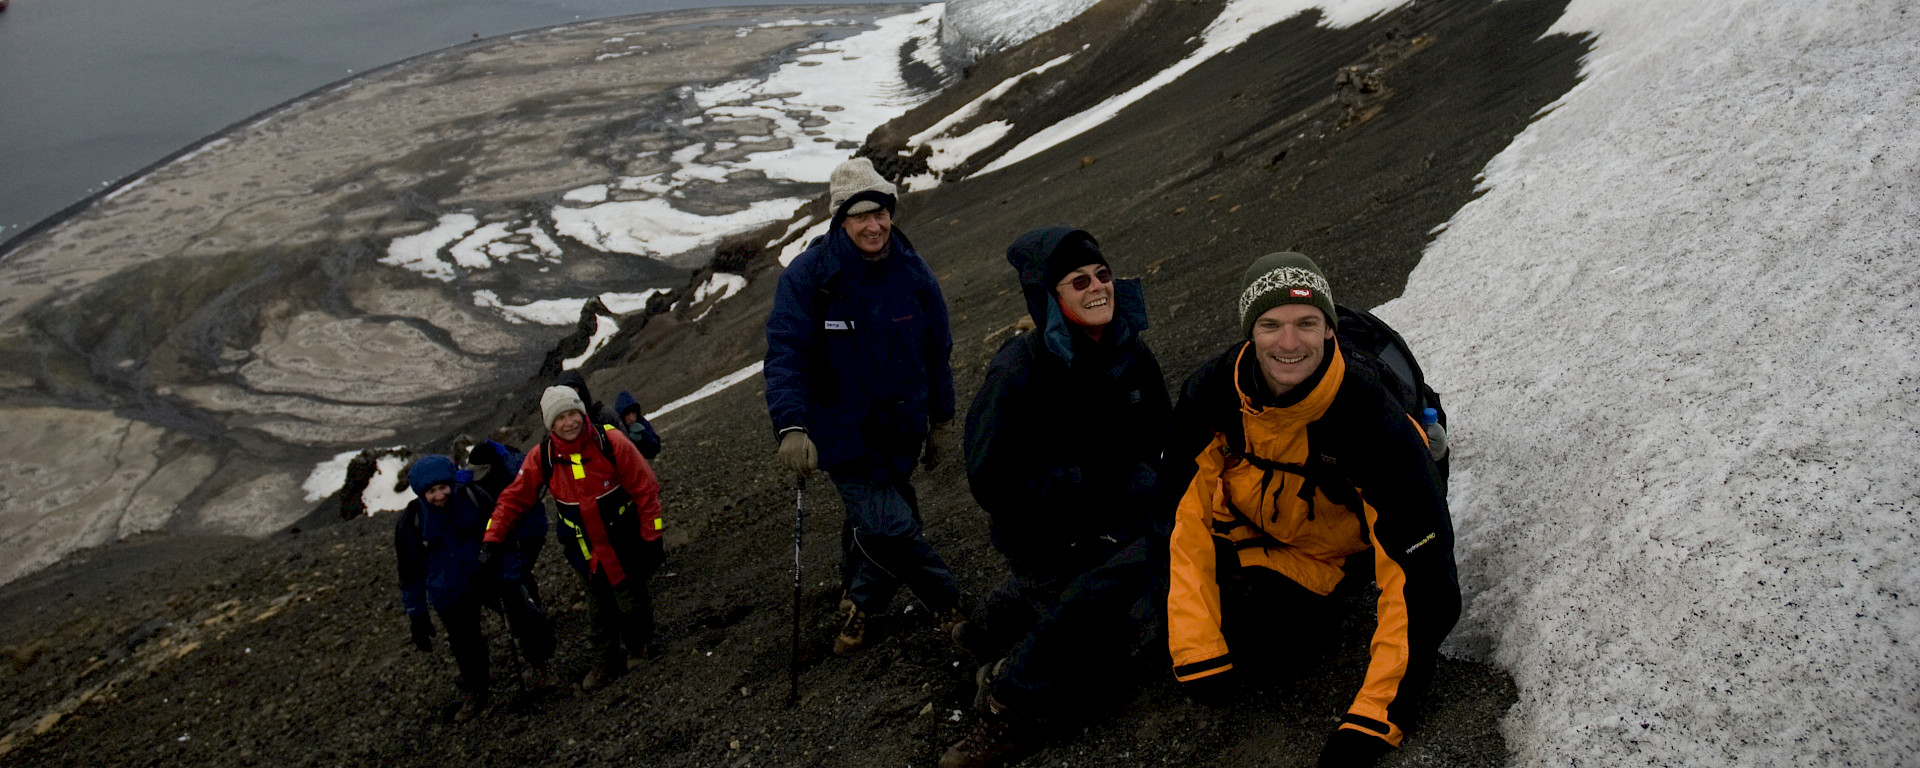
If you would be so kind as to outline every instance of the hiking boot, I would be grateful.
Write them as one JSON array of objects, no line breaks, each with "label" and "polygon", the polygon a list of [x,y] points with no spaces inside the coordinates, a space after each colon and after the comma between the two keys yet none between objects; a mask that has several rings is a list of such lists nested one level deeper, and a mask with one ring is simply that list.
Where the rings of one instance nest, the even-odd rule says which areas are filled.
[{"label": "hiking boot", "polygon": [[843,592],[840,598],[837,606],[835,615],[837,621],[844,623],[847,618],[855,609],[855,604],[848,593]]},{"label": "hiking boot", "polygon": [[543,665],[529,668],[526,679],[526,686],[530,692],[541,693],[552,691],[558,687],[557,680],[550,667]]},{"label": "hiking boot", "polygon": [[843,656],[855,654],[864,649],[868,641],[868,628],[869,614],[855,607],[847,616],[843,628],[834,640],[834,654]]},{"label": "hiking boot", "polygon": [[594,666],[581,681],[581,687],[584,692],[591,692],[604,687],[620,676],[628,669],[624,659],[603,661]]},{"label": "hiking boot", "polygon": [[489,701],[489,692],[484,691],[466,692],[461,705],[451,718],[453,723],[463,723],[474,719],[483,713]]},{"label": "hiking boot", "polygon": [[1016,764],[1038,751],[1039,743],[1035,729],[1016,723],[997,702],[989,695],[987,710],[976,723],[968,736],[948,749],[939,760],[940,768],[999,768]]},{"label": "hiking boot", "polygon": [[967,622],[968,618],[960,608],[956,607],[938,616],[938,624],[941,631],[957,638],[958,628]]},{"label": "hiking boot", "polygon": [[1002,674],[1005,662],[1005,658],[984,664],[977,669],[975,677],[976,687],[976,693],[973,699],[973,711],[984,713],[989,710],[988,701],[993,681]]}]

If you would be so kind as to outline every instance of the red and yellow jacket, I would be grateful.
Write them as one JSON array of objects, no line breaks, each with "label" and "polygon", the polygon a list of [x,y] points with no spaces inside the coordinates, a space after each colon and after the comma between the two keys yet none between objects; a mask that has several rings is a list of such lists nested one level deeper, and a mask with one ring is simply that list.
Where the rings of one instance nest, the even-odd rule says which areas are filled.
[{"label": "red and yellow jacket", "polygon": [[[1272,570],[1321,595],[1330,594],[1343,578],[1345,558],[1371,550],[1380,594],[1368,673],[1341,727],[1362,730],[1398,747],[1411,689],[1424,686],[1438,657],[1438,646],[1458,618],[1460,599],[1452,552],[1453,536],[1443,493],[1420,428],[1382,388],[1376,371],[1367,361],[1352,361],[1330,340],[1328,362],[1306,391],[1263,406],[1250,344],[1243,344],[1210,362],[1190,379],[1174,417],[1189,449],[1212,426],[1212,439],[1193,457],[1193,474],[1178,504],[1170,542],[1169,647],[1177,680],[1190,681],[1227,671],[1233,666],[1223,626],[1215,546],[1237,553],[1239,565]],[[1235,440],[1230,419],[1236,419],[1245,439]]]},{"label": "red and yellow jacket", "polygon": [[[513,482],[501,493],[483,539],[489,543],[507,542],[521,514],[538,501],[543,484],[553,497],[561,520],[555,534],[568,560],[585,575],[603,571],[612,585],[620,585],[626,577],[625,563],[640,563],[639,543],[659,539],[662,534],[658,483],[647,461],[624,434],[608,425],[603,431],[604,443],[585,431],[574,441],[562,441],[551,434],[527,456]],[[556,469],[548,473],[549,452]]]}]

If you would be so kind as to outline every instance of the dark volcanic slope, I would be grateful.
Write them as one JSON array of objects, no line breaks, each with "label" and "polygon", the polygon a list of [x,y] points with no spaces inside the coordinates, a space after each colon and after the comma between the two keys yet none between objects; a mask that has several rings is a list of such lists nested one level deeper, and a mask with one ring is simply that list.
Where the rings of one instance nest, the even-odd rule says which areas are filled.
[{"label": "dark volcanic slope", "polygon": [[[668,446],[659,464],[670,528],[670,563],[656,583],[663,653],[609,690],[505,705],[475,725],[449,725],[451,661],[410,652],[392,581],[391,514],[287,534],[186,559],[95,553],[0,591],[6,649],[6,762],[18,765],[348,765],[549,764],[904,766],[931,764],[965,725],[947,718],[971,698],[969,667],[916,611],[893,617],[883,644],[852,660],[828,653],[838,502],[822,487],[810,492],[802,701],[785,708],[793,490],[773,467],[761,392],[750,382],[661,420]],[[1297,248],[1325,264],[1341,301],[1367,307],[1399,294],[1431,231],[1473,196],[1474,176],[1540,109],[1574,85],[1582,41],[1540,35],[1565,7],[1559,0],[1422,2],[1346,30],[1320,29],[1311,16],[1281,24],[1131,108],[1114,121],[1016,167],[906,198],[900,219],[940,274],[953,312],[958,384],[968,398],[988,356],[1023,311],[1001,249],[1030,226],[1067,221],[1096,233],[1121,273],[1144,277],[1155,327],[1148,337],[1174,378],[1234,339],[1227,306],[1235,279],[1253,255]],[[1086,711],[1087,722],[1026,765],[1307,765],[1358,683],[1369,625],[1364,593],[1347,599],[1358,612],[1307,681],[1277,685],[1232,711],[1204,709],[1178,696],[1150,657],[1129,673],[1149,681]],[[876,133],[868,152],[887,159],[906,137],[1000,80],[1085,44],[1085,53],[1000,105],[1019,131],[1034,131],[1178,60],[1221,3],[1108,0],[1077,21],[1010,53],[980,61],[957,89]],[[600,355],[592,384],[603,394],[627,388],[658,404],[756,359],[777,264],[744,251],[751,286],[698,323],[663,315]],[[1506,678],[1480,663],[1444,662],[1428,722],[1387,765],[1502,765],[1507,754],[1494,723],[1516,695]],[[929,534],[975,596],[986,593],[1003,573],[957,467],[952,462],[921,478]],[[561,670],[580,673],[584,616],[572,576],[550,551],[542,567],[562,637]],[[1359,66],[1354,87],[1336,89],[1336,72]]]}]

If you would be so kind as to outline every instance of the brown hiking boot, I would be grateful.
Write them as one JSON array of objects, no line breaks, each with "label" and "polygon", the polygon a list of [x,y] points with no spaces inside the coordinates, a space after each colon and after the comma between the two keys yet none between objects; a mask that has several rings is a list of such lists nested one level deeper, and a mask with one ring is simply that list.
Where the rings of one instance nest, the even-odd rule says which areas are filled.
[{"label": "brown hiking boot", "polygon": [[489,702],[489,692],[484,691],[466,692],[461,705],[451,718],[453,723],[463,723],[474,719],[483,713]]},{"label": "brown hiking boot", "polygon": [[942,631],[954,639],[958,643],[960,628],[967,623],[968,618],[962,610],[956,607],[938,616],[938,625]]},{"label": "brown hiking boot", "polygon": [[993,681],[1001,675],[1005,662],[1005,658],[981,665],[977,670],[975,675],[976,693],[973,702],[973,711],[983,713],[990,711],[988,702]]},{"label": "brown hiking boot", "polygon": [[628,670],[624,655],[618,660],[606,660],[594,666],[581,681],[581,689],[585,692],[591,692],[604,687]]},{"label": "brown hiking boot", "polygon": [[868,641],[868,625],[869,615],[856,607],[847,615],[842,631],[834,638],[834,654],[843,656],[855,654],[864,649]]},{"label": "brown hiking boot", "polygon": [[1000,768],[1016,764],[1038,751],[1039,744],[1034,729],[1017,724],[989,694],[987,701],[987,710],[976,723],[968,736],[948,749],[939,760],[939,768]]}]

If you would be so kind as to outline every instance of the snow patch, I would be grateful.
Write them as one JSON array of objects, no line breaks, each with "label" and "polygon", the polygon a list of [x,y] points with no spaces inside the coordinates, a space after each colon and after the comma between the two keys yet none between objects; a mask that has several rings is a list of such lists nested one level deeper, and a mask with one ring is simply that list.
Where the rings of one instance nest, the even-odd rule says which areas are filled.
[{"label": "snow patch", "polygon": [[418,234],[398,237],[389,243],[387,255],[378,260],[382,263],[415,271],[433,279],[451,281],[454,276],[452,265],[438,256],[440,250],[457,241],[478,226],[478,218],[466,213],[444,214],[433,228]]},{"label": "snow patch", "polygon": [[[385,456],[376,461],[377,472],[361,495],[369,515],[379,512],[403,510],[414,498],[410,489],[397,492],[391,489],[403,479],[402,472],[407,460],[400,456]],[[346,481],[348,466],[361,451],[355,450],[342,453],[318,464],[301,485],[308,503],[318,502],[343,489]]]},{"label": "snow patch", "polygon": [[726,236],[755,228],[788,215],[805,200],[800,198],[787,198],[756,202],[735,213],[707,216],[681,211],[662,198],[647,200],[612,202],[585,208],[560,207],[552,210],[555,233],[571,238],[597,250],[662,258],[692,251],[718,241]]},{"label": "snow patch", "polygon": [[579,368],[608,342],[619,329],[618,322],[605,315],[596,315],[596,329],[584,351],[576,356],[565,359],[562,363],[562,370],[571,370]]},{"label": "snow patch", "polygon": [[827,234],[828,230],[832,223],[830,218],[811,227],[799,237],[795,239],[783,248],[778,260],[783,268],[787,266],[805,250],[812,241]]},{"label": "snow patch", "polygon": [[1486,166],[1482,196],[1461,209],[1427,249],[1401,297],[1376,310],[1404,334],[1449,406],[1455,472],[1451,496],[1466,607],[1449,652],[1489,658],[1514,674],[1520,697],[1501,727],[1519,767],[1590,763],[1670,765],[1900,765],[1920,753],[1920,521],[1920,480],[1913,447],[1920,435],[1920,175],[1920,85],[1912,63],[1920,32],[1907,4],[1784,0],[1650,4],[1625,0],[1573,0],[1549,33],[1597,35],[1579,85]]},{"label": "snow patch", "polygon": [[717,300],[725,300],[735,295],[748,283],[744,276],[729,273],[715,272],[709,279],[695,290],[692,300],[696,304],[708,297],[717,295]]},{"label": "snow patch", "polygon": [[764,361],[757,361],[747,367],[705,385],[691,394],[668,403],[647,415],[649,421],[655,420],[680,408],[711,396],[762,372]]}]

